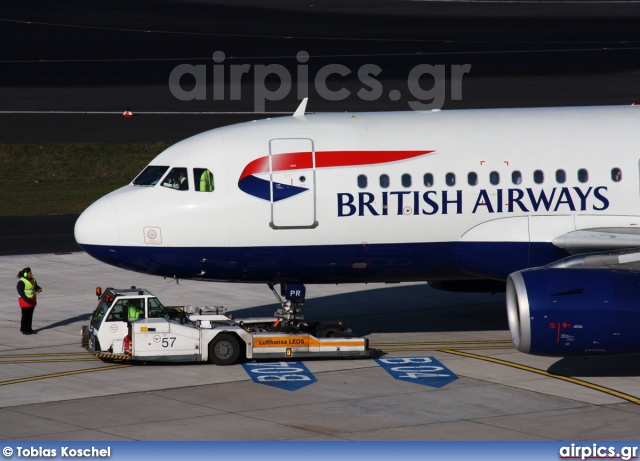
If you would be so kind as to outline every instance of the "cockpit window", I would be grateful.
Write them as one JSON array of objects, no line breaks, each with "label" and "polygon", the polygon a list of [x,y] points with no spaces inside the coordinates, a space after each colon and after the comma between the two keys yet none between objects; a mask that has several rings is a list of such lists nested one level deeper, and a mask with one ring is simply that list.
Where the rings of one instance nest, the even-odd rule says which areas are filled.
[{"label": "cockpit window", "polygon": [[149,165],[134,179],[133,184],[140,186],[153,186],[157,184],[160,179],[168,169],[168,166],[161,166]]},{"label": "cockpit window", "polygon": [[212,192],[214,189],[214,178],[212,173],[210,170],[201,168],[193,168],[194,176],[194,183],[196,186],[196,191],[203,192]]},{"label": "cockpit window", "polygon": [[166,177],[162,180],[162,186],[178,190],[188,190],[189,188],[187,176],[187,168],[173,168]]}]

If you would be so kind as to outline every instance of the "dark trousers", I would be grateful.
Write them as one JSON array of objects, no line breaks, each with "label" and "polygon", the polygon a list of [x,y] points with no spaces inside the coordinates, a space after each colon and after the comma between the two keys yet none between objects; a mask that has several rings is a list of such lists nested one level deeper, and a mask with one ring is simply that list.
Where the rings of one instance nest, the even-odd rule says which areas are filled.
[{"label": "dark trousers", "polygon": [[24,333],[28,333],[32,331],[32,324],[33,314],[36,307],[24,307],[20,309],[22,313],[21,322],[21,327],[20,331]]}]

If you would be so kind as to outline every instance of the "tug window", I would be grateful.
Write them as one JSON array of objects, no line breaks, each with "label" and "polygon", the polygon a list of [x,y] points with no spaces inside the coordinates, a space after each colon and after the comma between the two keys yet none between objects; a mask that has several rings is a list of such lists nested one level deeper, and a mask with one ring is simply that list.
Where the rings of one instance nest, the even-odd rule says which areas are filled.
[{"label": "tug window", "polygon": [[425,173],[423,178],[424,184],[427,187],[432,187],[434,183],[433,180],[433,174],[429,173]]},{"label": "tug window", "polygon": [[213,175],[210,170],[201,168],[194,168],[194,183],[196,191],[203,192],[212,192],[214,189],[214,179]]},{"label": "tug window", "polygon": [[534,182],[537,184],[542,184],[544,181],[544,172],[541,170],[535,170],[534,173]]},{"label": "tug window", "polygon": [[589,178],[588,174],[588,170],[584,169],[580,169],[579,171],[578,169],[578,180],[582,183],[583,183],[587,182]]},{"label": "tug window", "polygon": [[560,169],[559,168],[556,172],[556,180],[559,184],[563,184],[566,180],[566,173],[564,170]]},{"label": "tug window", "polygon": [[366,175],[359,175],[357,178],[357,183],[359,188],[366,188],[368,183]]},{"label": "tug window", "polygon": [[162,186],[170,188],[177,190],[188,190],[189,186],[187,176],[187,172],[186,168],[173,168],[166,177],[162,180]]},{"label": "tug window", "polygon": [[384,174],[380,176],[379,182],[381,187],[384,188],[388,188],[390,184],[389,176],[385,174]]},{"label": "tug window", "polygon": [[149,165],[134,179],[133,184],[140,186],[153,186],[157,184],[160,179],[168,169],[168,166],[161,166]]},{"label": "tug window", "polygon": [[469,172],[471,173],[468,173],[468,184],[472,186],[474,186],[478,184],[478,177],[477,173],[473,172]]},{"label": "tug window", "polygon": [[516,170],[512,172],[512,183],[516,185],[521,184],[522,180],[522,176],[521,172]]},{"label": "tug window", "polygon": [[621,170],[620,168],[613,168],[611,171],[611,177],[614,182],[618,182],[621,181],[622,177]]},{"label": "tug window", "polygon": [[109,314],[108,318],[107,316],[107,321],[126,321],[126,316],[122,313],[124,312],[124,308],[123,301],[119,301],[113,308]]},{"label": "tug window", "polygon": [[494,171],[490,173],[490,182],[492,185],[496,185],[499,184],[500,180],[499,173],[495,171]]},{"label": "tug window", "polygon": [[456,182],[455,174],[453,173],[447,173],[445,178],[446,180],[446,184],[449,186],[454,186]]},{"label": "tug window", "polygon": [[401,182],[402,186],[406,188],[411,187],[412,183],[412,179],[410,174],[403,174],[401,178]]}]

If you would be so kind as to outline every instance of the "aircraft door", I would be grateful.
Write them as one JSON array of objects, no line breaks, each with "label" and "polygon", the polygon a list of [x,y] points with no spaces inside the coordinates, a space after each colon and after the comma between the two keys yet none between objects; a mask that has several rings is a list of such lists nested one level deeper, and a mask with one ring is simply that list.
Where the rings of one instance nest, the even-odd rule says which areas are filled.
[{"label": "aircraft door", "polygon": [[103,351],[113,348],[114,341],[118,340],[122,341],[128,333],[127,310],[124,300],[119,300],[107,313],[101,325],[97,336]]},{"label": "aircraft door", "polygon": [[316,161],[313,140],[306,138],[279,138],[270,140],[269,145],[270,180],[270,195],[271,217],[270,227],[274,229],[312,229],[318,226],[316,211]]}]

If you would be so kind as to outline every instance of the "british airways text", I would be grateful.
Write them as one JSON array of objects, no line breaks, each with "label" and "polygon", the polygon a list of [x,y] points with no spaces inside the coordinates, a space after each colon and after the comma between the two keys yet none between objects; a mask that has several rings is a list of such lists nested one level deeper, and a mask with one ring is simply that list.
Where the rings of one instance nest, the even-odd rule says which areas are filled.
[{"label": "british airways text", "polygon": [[337,193],[337,207],[338,217],[358,216],[419,215],[478,213],[549,212],[588,211],[602,211],[608,209],[610,203],[608,198],[604,195],[607,190],[606,186],[584,188],[574,187],[555,187],[549,190],[535,190],[531,188],[521,189],[517,188],[489,190],[481,189],[473,199],[469,200],[469,194],[463,194],[463,190],[427,191],[385,191],[375,194],[370,192],[344,193]]}]

